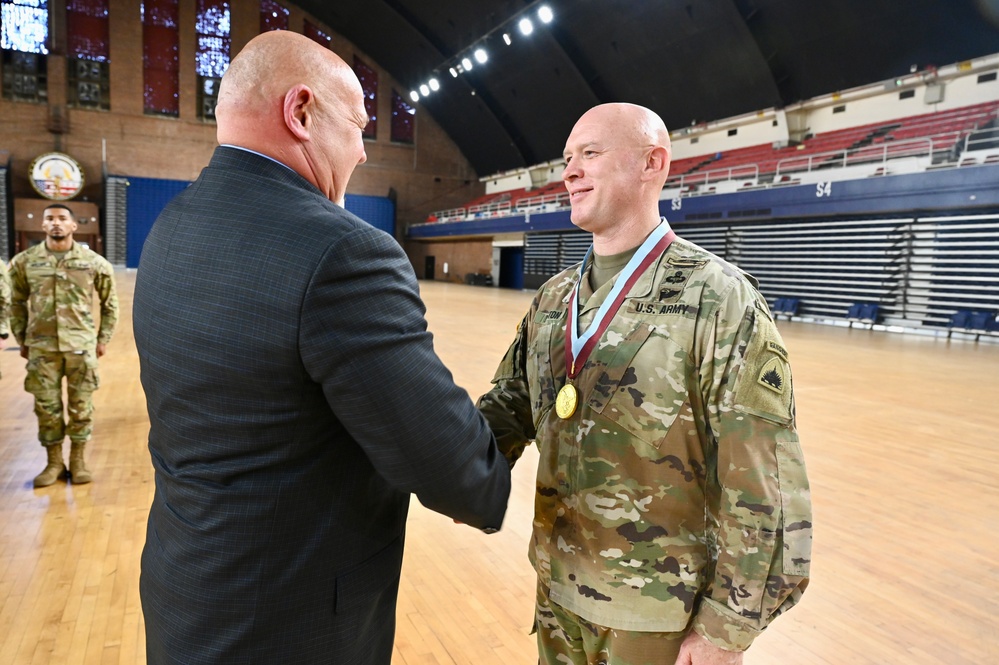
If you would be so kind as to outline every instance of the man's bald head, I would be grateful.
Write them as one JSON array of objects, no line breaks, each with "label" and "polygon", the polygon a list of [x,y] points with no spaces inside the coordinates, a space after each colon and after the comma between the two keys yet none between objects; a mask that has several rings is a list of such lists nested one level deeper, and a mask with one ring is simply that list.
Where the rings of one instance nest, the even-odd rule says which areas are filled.
[{"label": "man's bald head", "polygon": [[[645,107],[629,103],[606,103],[591,108],[576,122],[591,121],[612,128],[621,135],[623,140],[637,147],[663,147],[671,157],[672,154],[670,135],[665,123],[657,113]],[[668,171],[663,173],[661,187],[668,175]]]},{"label": "man's bald head", "polygon": [[352,69],[333,52],[302,35],[286,31],[272,31],[257,36],[234,58],[221,82],[216,110],[217,138],[220,144],[247,148],[270,157],[290,167],[315,185],[332,200],[342,203],[348,179],[356,166],[366,160],[361,133],[368,121],[361,86]]},{"label": "man's bald head", "polygon": [[574,126],[567,140],[563,154],[566,164],[562,177],[570,196],[571,220],[576,226],[594,234],[594,247],[598,254],[610,255],[637,246],[659,223],[659,195],[668,176],[670,161],[670,142],[668,132],[661,118],[649,109],[632,104],[614,103],[596,106],[584,113]]},{"label": "man's bald head", "polygon": [[[359,85],[351,68],[336,54],[303,35],[283,30],[263,33],[252,39],[233,60],[221,81],[216,113],[220,144],[233,132],[238,133],[245,117],[259,114],[266,115],[275,110],[287,91],[297,84],[305,85],[316,91],[329,91],[337,98],[344,97],[342,93],[353,85]],[[260,131],[259,125],[254,121],[248,128],[252,131]]]}]

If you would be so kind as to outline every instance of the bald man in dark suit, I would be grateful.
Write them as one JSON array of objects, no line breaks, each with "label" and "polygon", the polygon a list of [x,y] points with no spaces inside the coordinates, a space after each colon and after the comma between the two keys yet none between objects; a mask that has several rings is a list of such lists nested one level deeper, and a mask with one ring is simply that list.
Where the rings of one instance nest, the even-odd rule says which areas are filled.
[{"label": "bald man in dark suit", "polygon": [[483,419],[434,353],[412,267],[395,240],[342,209],[348,178],[365,156],[361,133],[368,121],[359,82],[341,58],[300,35],[280,30],[257,36],[234,60],[222,80],[217,111],[219,148],[196,182],[166,207],[146,240],[135,288],[134,327],[151,426],[149,444],[157,484],[142,559],[141,591],[149,664],[324,663],[390,663],[408,497],[414,493],[425,506],[490,533],[501,525],[510,488],[509,469]]}]

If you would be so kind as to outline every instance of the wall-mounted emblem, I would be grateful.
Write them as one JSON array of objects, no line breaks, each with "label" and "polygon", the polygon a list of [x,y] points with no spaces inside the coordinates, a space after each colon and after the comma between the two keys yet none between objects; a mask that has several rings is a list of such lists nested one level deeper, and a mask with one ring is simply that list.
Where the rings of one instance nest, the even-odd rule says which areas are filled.
[{"label": "wall-mounted emblem", "polygon": [[82,191],[85,181],[83,169],[77,161],[68,155],[57,152],[50,152],[39,156],[32,163],[29,169],[29,178],[34,189],[42,196],[51,200],[67,200],[73,198]]}]

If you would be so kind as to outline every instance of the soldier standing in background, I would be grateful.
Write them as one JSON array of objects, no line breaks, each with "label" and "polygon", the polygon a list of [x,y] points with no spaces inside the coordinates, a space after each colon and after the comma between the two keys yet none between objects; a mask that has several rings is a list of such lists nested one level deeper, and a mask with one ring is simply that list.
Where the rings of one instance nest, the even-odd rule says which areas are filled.
[{"label": "soldier standing in background", "polygon": [[[12,294],[11,329],[20,347],[21,356],[28,360],[25,389],[34,396],[40,441],[47,451],[48,465],[34,480],[34,487],[50,486],[66,471],[62,449],[64,437],[69,436],[71,444],[69,473],[73,484],[89,483],[92,477],[84,462],[85,447],[91,436],[93,407],[92,392],[98,388],[97,361],[104,354],[117,322],[118,304],[111,264],[97,253],[74,242],[73,235],[77,228],[75,216],[67,206],[53,203],[43,211],[43,225],[46,241],[12,257],[10,271]],[[92,309],[95,292],[100,300],[100,329],[95,331]],[[63,416],[62,385],[63,376],[67,386],[66,423]]]},{"label": "soldier standing in background", "polygon": [[734,665],[742,662],[742,653],[769,623],[799,600],[809,578],[811,515],[807,479],[796,430],[788,354],[754,278],[699,247],[676,237],[659,213],[659,196],[670,167],[670,137],[659,115],[629,103],[596,106],[581,117],[566,142],[563,179],[569,192],[573,225],[593,233],[593,246],[583,262],[558,274],[541,287],[480,406],[511,465],[533,438],[540,449],[530,558],[538,574],[536,629],[541,663],[573,665]]},{"label": "soldier standing in background", "polygon": [[6,264],[0,260],[0,350],[4,349],[5,341],[9,336],[9,329],[8,320],[10,312],[11,296],[9,277]]}]

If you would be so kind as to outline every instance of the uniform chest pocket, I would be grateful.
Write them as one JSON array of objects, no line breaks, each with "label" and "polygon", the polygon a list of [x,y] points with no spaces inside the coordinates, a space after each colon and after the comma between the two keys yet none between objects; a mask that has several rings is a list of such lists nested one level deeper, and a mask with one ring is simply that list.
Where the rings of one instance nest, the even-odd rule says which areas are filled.
[{"label": "uniform chest pocket", "polygon": [[[552,349],[552,341],[565,333],[561,325],[555,323],[546,323],[535,327],[534,338],[528,346],[525,359],[526,372],[532,403],[532,412],[534,416],[534,423],[536,428],[554,403],[556,391],[553,361],[557,359],[555,354],[562,351],[562,347]],[[559,367],[565,364],[561,361]]]},{"label": "uniform chest pocket", "polygon": [[653,332],[653,326],[644,324],[619,345],[617,351],[607,360],[588,401],[588,406],[632,435],[657,449],[681,414],[690,415],[686,386],[688,363],[686,351],[668,336]]}]

